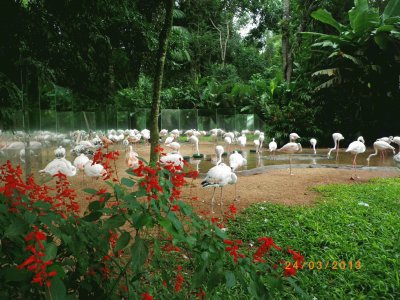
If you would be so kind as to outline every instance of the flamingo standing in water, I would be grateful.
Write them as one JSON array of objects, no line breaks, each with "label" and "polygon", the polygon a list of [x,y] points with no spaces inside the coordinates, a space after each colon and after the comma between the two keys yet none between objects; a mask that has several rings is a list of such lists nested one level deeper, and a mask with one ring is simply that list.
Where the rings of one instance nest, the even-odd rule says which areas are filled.
[{"label": "flamingo standing in water", "polygon": [[310,141],[311,146],[312,144],[314,154],[316,154],[316,149],[315,149],[317,142],[318,141],[314,138],[311,138]]},{"label": "flamingo standing in water", "polygon": [[393,154],[395,154],[395,148],[386,142],[384,141],[375,141],[373,145],[375,152],[369,155],[367,159],[368,165],[369,167],[370,159],[371,157],[377,155],[380,150],[381,152],[386,150],[389,149],[393,151]]},{"label": "flamingo standing in water", "polygon": [[230,167],[223,163],[221,163],[216,166],[212,167],[207,173],[206,177],[201,183],[202,187],[208,188],[209,187],[213,187],[214,189],[211,201],[211,213],[214,213],[214,199],[216,188],[219,187],[221,188],[220,200],[222,216],[223,214],[223,204],[222,195],[223,187],[228,184],[235,184],[237,181],[237,177]]},{"label": "flamingo standing in water", "polygon": [[352,142],[348,147],[346,151],[352,153],[354,156],[353,164],[352,164],[354,172],[354,173],[351,178],[351,179],[356,180],[354,179],[359,178],[356,173],[356,159],[357,155],[365,152],[366,150],[365,142],[363,137],[361,135],[357,140]]},{"label": "flamingo standing in water", "polygon": [[301,152],[302,151],[302,147],[300,143],[289,142],[279,149],[277,151],[290,154],[289,155],[290,173],[290,175],[293,175],[291,165],[291,155],[297,152]]},{"label": "flamingo standing in water", "polygon": [[193,149],[193,145],[196,149],[197,156],[198,155],[200,155],[199,150],[199,140],[197,136],[193,135],[191,137],[190,135],[189,141],[192,145],[192,151]]},{"label": "flamingo standing in water", "polygon": [[260,132],[259,137],[259,144],[257,148],[257,152],[256,150],[257,153],[261,153],[262,151],[263,144],[265,137],[263,132]]},{"label": "flamingo standing in water", "polygon": [[340,133],[334,133],[333,132],[332,137],[334,141],[334,148],[330,148],[328,153],[327,156],[329,158],[332,151],[335,150],[336,152],[336,160],[338,160],[339,146],[339,142],[344,139],[343,135]]},{"label": "flamingo standing in water", "polygon": [[273,138],[271,142],[269,144],[269,151],[273,153],[275,156],[275,152],[277,149],[277,143],[275,142],[275,138]]},{"label": "flamingo standing in water", "polygon": [[222,156],[224,152],[224,150],[223,146],[219,145],[218,144],[215,148],[215,152],[217,157],[217,160],[216,165],[220,164],[222,161]]}]

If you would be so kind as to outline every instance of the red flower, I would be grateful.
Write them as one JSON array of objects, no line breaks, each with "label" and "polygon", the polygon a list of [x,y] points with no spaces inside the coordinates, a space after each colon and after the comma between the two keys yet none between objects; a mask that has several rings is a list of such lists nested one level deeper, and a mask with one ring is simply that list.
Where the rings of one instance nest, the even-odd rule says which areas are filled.
[{"label": "red flower", "polygon": [[153,297],[146,292],[147,293],[142,293],[141,296],[142,297],[141,300],[153,300]]},{"label": "red flower", "polygon": [[287,277],[291,277],[295,275],[297,271],[293,266],[292,264],[289,264],[289,266],[285,267],[284,272],[284,276]]}]

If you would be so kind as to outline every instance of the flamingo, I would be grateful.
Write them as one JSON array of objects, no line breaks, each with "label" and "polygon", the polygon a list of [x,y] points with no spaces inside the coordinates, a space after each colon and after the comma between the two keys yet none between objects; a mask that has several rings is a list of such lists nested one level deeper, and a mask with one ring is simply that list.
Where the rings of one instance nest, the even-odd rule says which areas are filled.
[{"label": "flamingo", "polygon": [[393,143],[397,144],[399,147],[399,153],[400,151],[400,137],[399,136],[395,136],[394,138],[393,136],[392,143]]},{"label": "flamingo", "polygon": [[394,137],[392,136],[388,136],[390,137],[383,137],[376,140],[379,141],[384,141],[389,144],[393,142]]},{"label": "flamingo", "polygon": [[56,149],[55,149],[54,153],[56,158],[65,158],[66,154],[66,149],[64,147],[60,146]]},{"label": "flamingo", "polygon": [[259,144],[256,152],[258,153],[262,152],[262,148],[265,137],[263,132],[260,132],[259,137]]},{"label": "flamingo", "polygon": [[77,171],[76,167],[72,166],[72,165],[69,161],[64,158],[56,158],[48,164],[44,169],[40,170],[39,171],[40,174],[44,174],[46,173],[52,176],[57,175],[55,174],[61,173],[67,176],[75,176],[77,172]]},{"label": "flamingo", "polygon": [[167,145],[173,142],[175,138],[175,137],[172,133],[170,136],[166,138],[164,143]]},{"label": "flamingo", "polygon": [[164,164],[171,164],[175,166],[178,166],[183,167],[183,156],[176,152],[172,152],[160,157],[160,162]]},{"label": "flamingo", "polygon": [[220,164],[222,161],[222,156],[224,152],[224,150],[223,146],[219,145],[218,144],[215,148],[215,152],[217,157],[217,160],[216,165]]},{"label": "flamingo", "polygon": [[88,160],[84,166],[84,170],[85,174],[89,177],[102,177],[106,175],[107,173],[107,172],[102,164],[95,163],[94,164],[92,160]]},{"label": "flamingo", "polygon": [[290,175],[293,175],[291,165],[291,155],[297,152],[301,152],[302,150],[301,144],[299,143],[289,142],[279,149],[277,151],[290,154],[289,155],[290,171]]},{"label": "flamingo", "polygon": [[357,140],[352,142],[348,147],[346,151],[351,153],[354,154],[353,167],[354,173],[351,178],[351,179],[355,180],[353,179],[359,178],[356,173],[356,159],[357,155],[365,152],[366,148],[364,139],[361,135]]},{"label": "flamingo", "polygon": [[[239,168],[243,166],[247,163],[247,161],[241,154],[236,151],[229,156],[229,164],[232,170],[232,172],[234,172]],[[236,194],[236,183],[235,186],[235,196],[234,201],[238,200],[237,199]]]},{"label": "flamingo", "polygon": [[245,133],[241,133],[243,134],[239,137],[238,138],[237,140],[239,145],[242,149],[246,146],[247,139]]},{"label": "flamingo", "polygon": [[172,149],[173,151],[177,152],[181,151],[180,150],[181,145],[177,142],[172,142],[166,145],[166,146]]},{"label": "flamingo", "polygon": [[273,138],[271,142],[269,144],[269,151],[273,153],[274,155],[275,153],[275,152],[277,149],[277,143],[275,142],[275,138]]},{"label": "flamingo", "polygon": [[223,187],[228,184],[234,184],[237,182],[237,178],[236,174],[232,171],[230,167],[223,163],[221,163],[209,169],[205,178],[201,183],[202,187],[206,188],[213,187],[214,189],[211,202],[211,212],[214,213],[214,199],[216,188],[219,187],[221,188],[220,200],[221,206],[221,210],[223,213],[223,204],[222,195]]},{"label": "flamingo", "polygon": [[85,165],[89,160],[89,158],[83,153],[82,153],[74,159],[73,164],[76,168],[82,171],[83,171]]},{"label": "flamingo", "polygon": [[129,148],[129,152],[126,155],[125,161],[128,167],[136,169],[139,165],[138,153],[134,151],[133,152],[133,148],[130,144]]},{"label": "flamingo", "polygon": [[368,167],[369,165],[371,156],[372,157],[377,155],[379,151],[384,151],[388,149],[390,149],[394,152],[392,153],[395,154],[395,148],[386,142],[384,141],[377,141],[375,142],[374,142],[373,146],[375,150],[375,152],[369,155],[367,159],[368,163]]},{"label": "flamingo", "polygon": [[290,141],[290,142],[294,142],[299,138],[301,137],[296,133],[290,133],[289,137]]},{"label": "flamingo", "polygon": [[314,154],[316,154],[316,149],[315,149],[317,142],[318,141],[314,138],[311,138],[310,141],[311,146],[312,144]]},{"label": "flamingo", "polygon": [[192,145],[192,147],[195,146],[197,154],[198,155],[200,155],[199,150],[199,140],[197,136],[193,135],[191,135],[189,139],[189,141]]},{"label": "flamingo", "polygon": [[334,141],[334,148],[330,148],[328,153],[327,156],[329,158],[332,151],[335,150],[336,152],[336,160],[338,160],[339,146],[339,142],[344,139],[343,135],[340,133],[334,133],[333,132],[332,137]]},{"label": "flamingo", "polygon": [[[20,159],[21,162],[24,163],[25,163],[25,148],[21,149],[19,153]],[[29,152],[31,156],[35,154],[34,153],[33,150],[30,150]]]},{"label": "flamingo", "polygon": [[228,145],[227,149],[228,147],[228,153],[230,150],[230,146],[232,142],[232,138],[230,136],[225,136],[227,137],[224,137],[225,144],[226,142]]},{"label": "flamingo", "polygon": [[257,153],[258,151],[258,150],[260,143],[259,139],[257,139],[252,142],[254,143],[256,150]]}]

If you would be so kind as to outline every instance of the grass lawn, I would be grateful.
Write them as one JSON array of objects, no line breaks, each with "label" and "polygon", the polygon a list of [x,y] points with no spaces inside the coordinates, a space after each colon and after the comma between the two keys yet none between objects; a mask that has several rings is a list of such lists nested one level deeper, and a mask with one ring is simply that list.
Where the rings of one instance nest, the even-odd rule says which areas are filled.
[{"label": "grass lawn", "polygon": [[[236,222],[229,227],[234,238],[255,242],[258,236],[272,236],[278,245],[286,245],[304,254],[306,264],[303,270],[298,270],[295,279],[298,285],[310,299],[400,299],[400,179],[376,179],[367,184],[351,185],[330,185],[317,188],[323,195],[314,206],[287,206],[264,203],[255,204],[238,216]],[[282,298],[300,298],[299,294],[289,289],[285,289],[278,294]]]}]

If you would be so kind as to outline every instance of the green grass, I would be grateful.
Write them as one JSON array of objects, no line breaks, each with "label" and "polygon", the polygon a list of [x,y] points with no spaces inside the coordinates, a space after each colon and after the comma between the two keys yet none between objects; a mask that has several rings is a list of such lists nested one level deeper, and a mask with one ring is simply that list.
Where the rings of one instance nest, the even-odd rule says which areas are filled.
[{"label": "green grass", "polygon": [[[307,266],[304,270],[299,270],[296,275],[297,284],[310,298],[325,299],[400,299],[400,179],[377,179],[367,184],[351,185],[330,185],[317,188],[323,194],[315,206],[286,206],[267,203],[260,203],[252,206],[239,215],[234,225],[229,227],[235,238],[255,241],[260,236],[272,236],[278,245],[290,246],[296,250],[300,250],[306,261],[321,261],[325,264],[322,270],[309,270]],[[327,261],[338,261],[353,262],[353,269],[340,270],[324,269]],[[279,296],[286,299],[300,297],[294,291],[285,290]],[[361,269],[355,271],[355,263],[359,259],[361,263]],[[359,205],[360,202],[368,203],[368,207]]]}]

